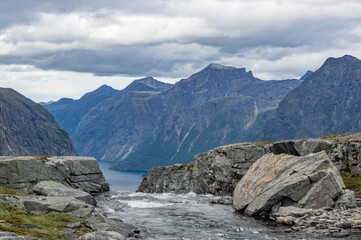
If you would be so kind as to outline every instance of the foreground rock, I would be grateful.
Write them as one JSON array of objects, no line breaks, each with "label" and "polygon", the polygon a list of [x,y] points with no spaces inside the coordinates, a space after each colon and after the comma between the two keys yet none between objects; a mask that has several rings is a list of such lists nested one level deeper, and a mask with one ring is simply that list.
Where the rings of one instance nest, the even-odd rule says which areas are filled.
[{"label": "foreground rock", "polygon": [[73,188],[77,188],[89,193],[100,193],[109,190],[109,186],[104,177],[95,158],[87,157],[77,157],[73,156],[63,157],[32,156],[22,157],[6,157],[2,156],[0,159],[0,184],[7,186],[13,189],[20,189],[30,193],[32,192],[33,186],[42,181],[46,181],[50,180],[64,184]]},{"label": "foreground rock", "polygon": [[178,164],[171,166],[153,168],[149,170],[148,175],[144,178],[137,191],[151,193],[158,193],[169,192],[182,193],[193,192],[201,194],[232,195],[237,184],[254,162],[266,154],[270,153],[277,154],[287,154],[297,156],[305,156],[309,154],[325,151],[338,170],[349,172],[361,176],[361,132],[354,134],[347,134],[327,136],[316,139],[311,139],[289,140],[274,142],[264,142],[238,143],[219,147],[204,153],[199,154],[195,156],[195,161],[188,164]]},{"label": "foreground rock", "polygon": [[336,237],[346,237],[350,235],[354,235],[359,236],[361,233],[361,208],[353,208],[345,210],[336,209],[330,210],[325,210],[319,209],[315,210],[311,209],[305,209],[294,207],[280,207],[278,210],[274,209],[270,216],[272,219],[281,224],[289,226],[291,231],[299,232],[300,231],[321,235]]},{"label": "foreground rock", "polygon": [[80,240],[110,240],[108,239],[115,240],[125,240],[126,238],[121,234],[116,232],[108,231],[100,231],[102,230],[86,234],[81,237]]},{"label": "foreground rock", "polygon": [[95,213],[95,214],[87,219],[87,226],[97,231],[104,231],[117,232],[127,237],[135,237],[139,238],[140,237],[139,232],[140,234],[140,230],[133,226],[129,224],[125,223],[119,219],[111,219],[104,216],[103,214]]},{"label": "foreground rock", "polygon": [[90,217],[94,210],[94,206],[85,203],[71,196],[61,197],[54,197],[30,196],[20,196],[4,195],[0,195],[0,199],[3,201],[9,202],[16,206],[16,207],[23,208],[28,212],[32,214],[45,214],[53,211],[57,212],[70,214],[73,217],[79,218],[83,218]]},{"label": "foreground rock", "polygon": [[[324,151],[319,153],[311,154],[301,157],[283,154],[280,155],[268,154],[256,161],[237,185],[233,195],[233,205],[236,210],[240,211],[244,211],[246,215],[256,216],[264,212],[269,213],[274,206],[295,206],[303,208],[319,209],[320,208],[331,208],[337,206],[337,200],[341,198],[345,193],[345,186],[341,176],[337,169],[332,163]],[[346,202],[344,204],[349,205],[356,204],[355,197],[348,200],[354,203]],[[346,197],[343,201],[347,201]]]},{"label": "foreground rock", "polygon": [[96,205],[96,201],[94,197],[88,193],[83,191],[79,189],[75,189],[64,185],[60,183],[52,181],[42,181],[34,186],[32,191],[38,195],[51,196],[59,197],[70,196],[71,196],[75,198],[88,204],[94,205],[95,206]]},{"label": "foreground rock", "polygon": [[[79,239],[79,235],[84,233],[90,230],[94,232],[82,236],[81,239],[115,239],[136,238],[140,238],[140,231],[132,225],[124,223],[118,219],[108,219],[100,208],[95,207],[96,201],[92,195],[95,195],[109,190],[109,186],[102,173],[97,162],[94,158],[80,157],[59,157],[33,156],[31,157],[0,157],[0,184],[16,189],[24,191],[28,193],[27,195],[21,195],[19,191],[14,191],[17,195],[0,194],[0,201],[10,209],[14,206],[23,209],[29,214],[41,215],[53,212],[68,214],[74,218],[76,222],[71,222],[63,229],[50,228],[46,225],[26,224],[28,226],[46,230],[48,232],[56,232],[62,234],[59,237],[66,239]],[[37,239],[35,238],[18,236],[12,233],[0,232],[0,239]],[[15,229],[21,228],[24,224],[20,226],[9,222],[4,221],[3,224],[11,226]]]}]

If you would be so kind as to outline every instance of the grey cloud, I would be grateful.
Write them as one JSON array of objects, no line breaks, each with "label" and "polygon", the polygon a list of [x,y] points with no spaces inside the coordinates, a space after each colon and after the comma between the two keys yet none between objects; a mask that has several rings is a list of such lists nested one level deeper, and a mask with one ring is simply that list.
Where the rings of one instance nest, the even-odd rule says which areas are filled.
[{"label": "grey cloud", "polygon": [[[40,13],[73,13],[85,11],[100,14],[99,19],[106,19],[106,15],[101,15],[100,9],[119,10],[126,13],[140,15],[145,14],[149,15],[188,16],[196,18],[206,18],[209,26],[217,34],[201,36],[188,36],[175,39],[158,40],[147,44],[139,43],[127,45],[114,43],[103,47],[101,42],[95,50],[81,44],[77,48],[38,52],[25,55],[8,53],[0,55],[0,64],[29,64],[45,70],[50,69],[92,73],[96,75],[115,75],[124,74],[132,76],[149,75],[169,77],[181,77],[180,72],[184,69],[183,77],[191,73],[187,65],[191,64],[193,69],[201,68],[211,62],[231,63],[236,65],[243,64],[261,70],[262,66],[274,63],[274,69],[263,67],[263,70],[273,75],[293,75],[302,73],[307,70],[309,66],[303,65],[286,66],[287,61],[281,61],[284,57],[308,54],[316,52],[322,53],[339,52],[347,48],[355,48],[355,54],[361,54],[355,46],[361,42],[361,35],[351,34],[352,29],[361,26],[361,18],[316,18],[302,17],[290,23],[285,20],[281,25],[277,23],[267,23],[268,28],[260,28],[248,34],[232,34],[239,30],[240,23],[236,22],[232,25],[222,26],[203,16],[192,16],[185,12],[170,11],[167,5],[178,1],[114,0],[97,1],[93,0],[71,0],[57,1],[24,0],[20,1],[0,1],[0,27],[4,32],[10,26],[21,24],[30,25],[37,21]],[[73,36],[61,35],[62,41],[55,39],[51,42],[57,44],[63,42],[82,41]],[[190,44],[199,44],[199,52],[195,49],[192,54],[186,51]],[[321,4],[335,4],[336,1],[329,0]],[[247,23],[249,30],[253,28],[252,23]],[[260,64],[254,65],[259,61],[265,61],[264,65]],[[16,43],[20,39],[7,39]],[[205,54],[208,48],[211,53]],[[314,2],[309,2],[311,8]],[[207,2],[203,5],[207,9]],[[172,42],[178,45],[171,46]],[[355,3],[358,1],[347,1]],[[325,55],[319,53],[320,57]]]}]

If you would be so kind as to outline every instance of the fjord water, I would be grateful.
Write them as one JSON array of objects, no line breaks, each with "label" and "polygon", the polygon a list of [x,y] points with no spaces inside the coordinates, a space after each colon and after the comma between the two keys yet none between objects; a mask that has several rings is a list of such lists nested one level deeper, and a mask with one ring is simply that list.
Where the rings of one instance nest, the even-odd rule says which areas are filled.
[{"label": "fjord water", "polygon": [[110,185],[111,190],[115,191],[117,190],[121,190],[126,191],[135,192],[140,183],[142,179],[146,174],[146,172],[128,172],[111,170],[110,168],[114,166],[114,163],[106,161],[98,161],[100,167],[107,181]]},{"label": "fjord water", "polygon": [[[209,199],[214,197],[209,195],[198,195],[193,193],[185,194],[157,194],[135,193],[135,191],[145,173],[143,172],[124,172],[109,170],[113,163],[100,161],[99,164],[105,176],[111,187],[111,191],[103,194],[97,198],[99,207],[103,208],[109,217],[118,218],[139,228],[146,239],[167,239],[178,240],[195,239],[204,240],[241,239],[263,240],[264,239],[280,240],[293,239],[316,239],[315,237],[296,233],[285,233],[283,228],[279,226],[275,227],[273,222],[263,222],[235,213],[231,205],[213,205],[209,204]],[[326,239],[326,237],[317,239]]]}]

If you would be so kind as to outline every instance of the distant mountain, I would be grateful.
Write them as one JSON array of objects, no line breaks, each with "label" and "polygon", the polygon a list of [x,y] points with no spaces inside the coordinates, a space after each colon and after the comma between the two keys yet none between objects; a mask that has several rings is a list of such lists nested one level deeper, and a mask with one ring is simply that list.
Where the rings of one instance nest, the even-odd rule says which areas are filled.
[{"label": "distant mountain", "polygon": [[57,102],[47,106],[61,125],[69,131],[79,154],[93,156],[102,160],[119,161],[118,169],[129,170],[146,170],[155,166],[191,161],[196,153],[208,150],[220,145],[247,140],[253,137],[253,133],[249,131],[262,118],[264,122],[274,115],[268,114],[271,110],[275,110],[286,94],[302,82],[296,79],[277,81],[264,81],[254,77],[252,72],[248,72],[243,68],[226,67],[216,64],[211,64],[204,69],[188,78],[180,81],[174,85],[166,84],[149,77],[135,81],[123,90],[117,92],[105,99],[100,100],[97,104],[92,104],[87,113],[81,116],[79,122],[71,127],[64,122],[64,115],[71,119],[74,113],[69,113],[69,105],[77,109],[78,101],[69,101],[61,104]]},{"label": "distant mountain", "polygon": [[321,136],[327,134],[351,132],[359,132],[361,129],[361,60],[351,56],[347,55],[340,58],[328,58],[322,66],[318,70],[311,74],[296,88],[289,93],[281,102],[273,118],[267,122],[257,137],[258,139],[273,140],[312,137]]},{"label": "distant mountain", "polygon": [[309,70],[300,78],[300,80],[304,80],[314,72]]},{"label": "distant mountain", "polygon": [[89,110],[95,106],[100,102],[107,99],[113,95],[118,92],[118,91],[106,85],[103,85],[94,91],[86,94],[78,100],[71,99],[67,98],[63,98],[58,101],[43,106],[53,114],[57,122],[72,136],[74,133],[81,119]]},{"label": "distant mountain", "polygon": [[40,105],[28,99],[12,89],[6,88],[0,88],[0,155],[40,155],[44,154],[53,155],[76,155],[76,150],[74,148],[67,132],[62,129],[55,121],[53,116],[44,108]]}]

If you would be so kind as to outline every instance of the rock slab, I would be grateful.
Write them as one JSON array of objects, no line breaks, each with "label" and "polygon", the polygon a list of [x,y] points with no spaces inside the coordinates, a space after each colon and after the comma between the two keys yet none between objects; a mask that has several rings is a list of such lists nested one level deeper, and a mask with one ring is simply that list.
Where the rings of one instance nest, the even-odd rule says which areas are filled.
[{"label": "rock slab", "polygon": [[106,181],[99,167],[97,160],[91,157],[64,156],[58,157],[36,156],[30,156],[8,157],[2,156],[0,159],[0,184],[7,186],[14,189],[21,189],[30,193],[35,185],[40,182],[49,180],[61,183],[67,186],[80,189],[88,193],[100,193],[109,190],[109,185]]},{"label": "rock slab", "polygon": [[60,183],[52,181],[43,181],[36,184],[33,188],[33,192],[38,195],[49,196],[60,197],[71,196],[75,198],[88,204],[94,205],[95,206],[97,202],[96,201],[94,197],[88,193],[83,191],[79,189],[75,189],[64,185]]},{"label": "rock slab", "polygon": [[323,150],[322,152],[311,154],[304,156],[296,156],[284,154],[277,155],[271,154],[267,154],[255,162],[237,185],[233,195],[233,205],[236,210],[245,212],[245,214],[252,216],[256,216],[263,212],[270,212],[274,206],[280,204],[283,206],[293,206],[310,209],[327,208],[335,207],[338,198],[345,193],[345,186],[341,176],[337,169]]}]

